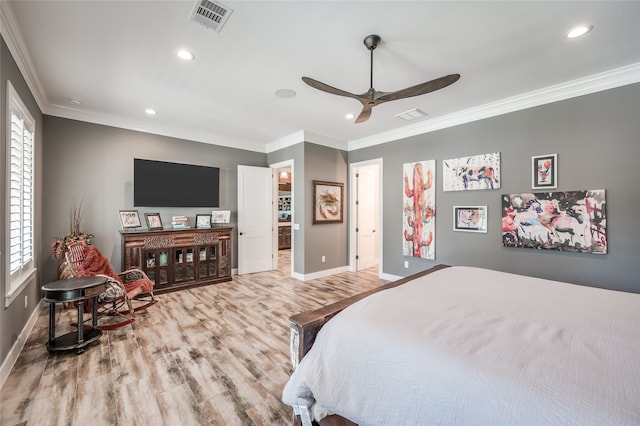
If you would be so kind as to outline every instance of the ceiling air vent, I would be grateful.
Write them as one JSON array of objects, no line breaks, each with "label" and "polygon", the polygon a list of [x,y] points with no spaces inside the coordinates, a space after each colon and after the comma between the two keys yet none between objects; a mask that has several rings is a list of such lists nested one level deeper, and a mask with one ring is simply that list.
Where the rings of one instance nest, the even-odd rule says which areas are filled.
[{"label": "ceiling air vent", "polygon": [[427,116],[427,114],[422,111],[418,109],[415,108],[408,111],[402,113],[396,114],[396,117],[400,118],[406,121],[410,121]]},{"label": "ceiling air vent", "polygon": [[201,24],[218,32],[220,32],[233,10],[225,6],[220,3],[207,0],[198,0],[195,5],[190,18],[191,20]]}]

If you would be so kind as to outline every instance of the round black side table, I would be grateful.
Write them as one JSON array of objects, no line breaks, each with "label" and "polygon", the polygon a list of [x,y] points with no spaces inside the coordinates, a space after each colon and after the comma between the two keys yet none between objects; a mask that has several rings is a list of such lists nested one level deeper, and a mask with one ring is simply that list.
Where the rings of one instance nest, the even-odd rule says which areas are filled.
[{"label": "round black side table", "polygon": [[[49,337],[46,348],[49,352],[75,349],[78,354],[82,353],[87,345],[99,339],[103,331],[97,328],[97,311],[98,295],[106,290],[107,277],[102,277],[93,276],[73,278],[51,282],[40,287],[44,293],[44,301],[50,303],[49,310]],[[56,337],[55,332],[55,303],[77,301],[77,332],[72,332]],[[85,328],[83,322],[83,308],[87,298],[92,298],[92,328]]]}]

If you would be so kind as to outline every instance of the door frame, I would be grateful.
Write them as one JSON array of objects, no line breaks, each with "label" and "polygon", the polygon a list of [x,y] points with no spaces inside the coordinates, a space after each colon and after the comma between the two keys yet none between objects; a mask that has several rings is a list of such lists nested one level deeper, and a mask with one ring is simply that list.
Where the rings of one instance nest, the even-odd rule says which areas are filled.
[{"label": "door frame", "polygon": [[383,158],[379,158],[349,164],[350,169],[349,174],[350,178],[349,193],[350,204],[349,225],[349,263],[348,270],[354,273],[357,269],[357,264],[356,257],[357,251],[356,214],[357,210],[356,203],[357,196],[356,191],[356,174],[359,168],[372,165],[378,165],[378,212],[379,216],[378,237],[379,256],[378,269],[378,276],[382,278],[383,270],[383,207]]},{"label": "door frame", "polygon": [[292,177],[291,182],[291,247],[290,251],[291,255],[290,260],[290,276],[293,276],[294,270],[294,257],[295,253],[294,246],[294,236],[295,210],[294,183],[295,179],[294,160],[292,159],[268,165],[273,169],[273,188],[274,192],[273,201],[273,237],[274,245],[273,268],[275,271],[278,267],[278,207],[277,203],[278,191],[278,182],[277,169],[286,167],[290,168]]}]

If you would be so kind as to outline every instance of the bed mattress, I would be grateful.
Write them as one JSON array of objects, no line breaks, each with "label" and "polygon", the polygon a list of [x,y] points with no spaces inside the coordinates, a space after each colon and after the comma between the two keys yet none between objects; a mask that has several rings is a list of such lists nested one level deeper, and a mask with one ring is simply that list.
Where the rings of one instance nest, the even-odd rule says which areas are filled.
[{"label": "bed mattress", "polygon": [[283,401],[301,412],[317,404],[318,411],[338,414],[361,425],[640,425],[640,295],[581,286],[472,267],[451,267],[430,274],[398,287],[376,293],[348,307],[327,323],[320,331],[313,346],[292,375],[283,392]]}]

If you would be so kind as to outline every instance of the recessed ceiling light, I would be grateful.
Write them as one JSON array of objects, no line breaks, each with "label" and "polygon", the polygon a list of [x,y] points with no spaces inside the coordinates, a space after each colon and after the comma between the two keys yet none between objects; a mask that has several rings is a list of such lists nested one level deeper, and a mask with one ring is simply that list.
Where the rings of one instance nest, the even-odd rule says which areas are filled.
[{"label": "recessed ceiling light", "polygon": [[276,96],[282,98],[291,98],[295,96],[296,96],[296,92],[294,90],[281,88],[276,90],[275,93]]},{"label": "recessed ceiling light", "polygon": [[581,37],[589,32],[593,29],[593,25],[580,25],[582,26],[577,26],[567,33],[566,37],[570,39]]},{"label": "recessed ceiling light", "polygon": [[145,113],[149,115],[155,115],[156,113],[156,111],[155,110],[151,108],[147,108],[146,110],[145,108]]},{"label": "recessed ceiling light", "polygon": [[356,116],[352,113],[349,113],[345,115],[345,118],[349,120],[354,118]]},{"label": "recessed ceiling light", "polygon": [[177,56],[181,59],[187,61],[193,61],[195,58],[195,54],[185,49],[182,49],[177,52]]}]

